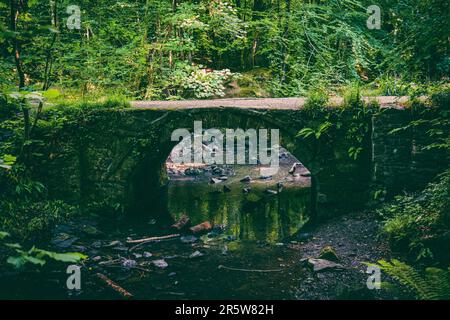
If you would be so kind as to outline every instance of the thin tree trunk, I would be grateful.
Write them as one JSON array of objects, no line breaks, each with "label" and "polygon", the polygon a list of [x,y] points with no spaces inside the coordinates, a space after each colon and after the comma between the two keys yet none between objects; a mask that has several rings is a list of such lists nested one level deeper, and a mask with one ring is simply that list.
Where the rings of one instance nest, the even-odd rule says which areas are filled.
[{"label": "thin tree trunk", "polygon": [[285,18],[285,24],[283,32],[282,41],[282,60],[283,58],[282,65],[282,73],[281,82],[284,83],[286,79],[287,67],[286,61],[287,59],[287,48],[285,43],[285,39],[287,39],[289,31],[289,24],[291,8],[291,0],[286,0],[285,3],[286,3]]},{"label": "thin tree trunk", "polygon": [[57,39],[57,35],[56,31],[58,27],[57,12],[58,4],[57,0],[54,0],[50,3],[52,3],[52,25],[55,30],[52,37],[52,40],[49,46],[46,51],[46,61],[44,75],[44,81],[42,90],[47,90],[50,86],[50,77],[52,66],[52,53],[54,45],[55,44]]},{"label": "thin tree trunk", "polygon": [[[19,40],[15,34],[12,41],[14,57],[16,66],[17,73],[19,80],[19,90],[25,86],[25,76],[23,70],[21,58],[21,53]],[[17,24],[19,17],[20,12],[19,9],[19,3],[15,0],[10,0],[10,30],[15,33],[17,32]]]}]

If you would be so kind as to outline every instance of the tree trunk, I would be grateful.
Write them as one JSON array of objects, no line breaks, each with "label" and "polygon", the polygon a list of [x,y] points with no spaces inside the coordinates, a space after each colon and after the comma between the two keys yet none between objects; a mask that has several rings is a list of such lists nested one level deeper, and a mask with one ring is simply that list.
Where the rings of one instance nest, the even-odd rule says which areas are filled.
[{"label": "tree trunk", "polygon": [[[21,58],[20,43],[16,35],[15,34],[12,41],[14,57],[16,66],[17,73],[19,80],[19,85],[18,83],[19,90],[25,86],[25,78],[23,70]],[[10,30],[15,33],[17,32],[17,24],[20,12],[20,7],[19,3],[15,0],[10,0]]]},{"label": "tree trunk", "polygon": [[57,10],[58,6],[58,0],[54,0],[50,3],[52,4],[51,8],[52,12],[52,19],[51,23],[54,29],[55,29],[52,38],[51,42],[49,46],[46,51],[46,58],[44,76],[43,81],[43,85],[42,89],[43,91],[47,90],[50,86],[50,77],[53,61],[52,53],[55,42],[56,44],[57,37],[57,33],[55,32],[58,28]]}]

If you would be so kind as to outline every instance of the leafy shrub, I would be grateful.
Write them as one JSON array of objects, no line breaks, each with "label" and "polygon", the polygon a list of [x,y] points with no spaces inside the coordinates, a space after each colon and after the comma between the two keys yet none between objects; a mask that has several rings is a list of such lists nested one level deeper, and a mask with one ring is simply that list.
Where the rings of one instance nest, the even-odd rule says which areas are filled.
[{"label": "leafy shrub", "polygon": [[327,93],[324,89],[320,88],[314,90],[310,90],[308,93],[307,100],[305,104],[304,108],[308,110],[320,110],[326,107],[329,99]]},{"label": "leafy shrub", "polygon": [[384,219],[383,231],[388,234],[391,242],[394,248],[402,249],[406,248],[408,252],[419,260],[436,258],[443,259],[449,255],[450,247],[450,170],[441,175],[439,181],[432,183],[421,193],[401,196],[396,197],[394,202],[383,206],[377,213]]},{"label": "leafy shrub", "polygon": [[7,263],[17,269],[21,269],[28,264],[34,265],[42,267],[47,263],[46,259],[67,263],[77,263],[87,258],[87,256],[76,252],[60,253],[39,249],[33,246],[30,250],[24,250],[20,244],[6,242],[10,237],[9,233],[0,230],[0,249],[5,252],[6,260]]},{"label": "leafy shrub", "polygon": [[171,80],[167,85],[166,89],[169,97],[190,98],[204,99],[208,98],[221,97],[225,96],[226,85],[238,76],[237,74],[233,74],[229,69],[217,70],[209,70],[200,65],[195,65],[179,64],[175,70],[172,73],[170,78]]}]

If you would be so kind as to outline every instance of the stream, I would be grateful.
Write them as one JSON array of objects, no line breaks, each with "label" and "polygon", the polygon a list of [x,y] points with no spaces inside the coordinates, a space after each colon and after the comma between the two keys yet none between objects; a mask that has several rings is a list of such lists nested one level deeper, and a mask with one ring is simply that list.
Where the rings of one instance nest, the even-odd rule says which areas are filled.
[{"label": "stream", "polygon": [[[280,170],[272,177],[260,176],[260,165],[213,166],[190,166],[179,168],[168,162],[167,166],[169,181],[161,197],[161,203],[155,205],[155,210],[161,214],[141,213],[129,216],[89,218],[55,227],[51,250],[82,252],[90,258],[83,263],[81,290],[67,290],[66,285],[66,270],[54,270],[38,278],[26,274],[8,284],[15,298],[98,299],[109,299],[120,298],[115,291],[99,282],[95,275],[101,272],[139,299],[295,299],[303,269],[298,268],[298,252],[289,247],[297,243],[296,236],[308,219],[309,191],[310,180],[307,169],[298,163],[296,174],[288,173],[293,164],[299,161],[284,151],[280,157]],[[197,234],[188,230],[174,230],[170,227],[183,216],[189,218],[189,227],[208,221],[213,228]],[[168,239],[135,244],[129,241],[143,238],[164,236],[174,234],[181,234]]]}]

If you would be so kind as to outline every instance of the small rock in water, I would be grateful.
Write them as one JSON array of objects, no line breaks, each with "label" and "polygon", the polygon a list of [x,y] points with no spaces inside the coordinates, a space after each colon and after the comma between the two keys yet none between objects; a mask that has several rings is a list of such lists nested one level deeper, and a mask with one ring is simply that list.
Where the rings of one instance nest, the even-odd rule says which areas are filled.
[{"label": "small rock in water", "polygon": [[215,225],[212,231],[213,232],[215,232],[219,234],[225,231],[227,227],[226,226],[225,224],[219,224]]},{"label": "small rock in water", "polygon": [[176,273],[174,272],[172,272],[167,275],[170,277],[172,277],[176,276]]},{"label": "small rock in water", "polygon": [[75,237],[71,237],[70,235],[63,233],[62,233],[52,240],[52,242],[53,244],[60,248],[67,248],[71,246],[72,244],[78,240],[79,239]]},{"label": "small rock in water", "polygon": [[197,241],[198,239],[198,238],[192,235],[187,235],[189,236],[182,236],[180,239],[182,243],[193,243]]},{"label": "small rock in water", "polygon": [[156,267],[164,269],[164,268],[168,267],[168,263],[163,259],[158,259],[160,260],[153,260],[152,262]]},{"label": "small rock in water", "polygon": [[218,174],[222,175],[223,174],[223,170],[222,169],[218,167],[214,167],[212,170],[212,171],[214,174]]},{"label": "small rock in water", "polygon": [[264,191],[266,192],[264,193],[272,195],[276,195],[279,193],[275,190],[268,189]]},{"label": "small rock in water", "polygon": [[152,253],[148,252],[144,252],[143,255],[144,258],[149,258],[153,256]]},{"label": "small rock in water", "polygon": [[184,173],[185,175],[190,176],[195,176],[200,174],[201,173],[199,169],[191,168],[189,168],[184,171]]},{"label": "small rock in water", "polygon": [[92,258],[92,261],[97,262],[101,260],[102,259],[101,256],[96,256]]},{"label": "small rock in water", "polygon": [[91,247],[95,248],[99,248],[102,247],[102,241],[98,240],[94,242],[91,244]]},{"label": "small rock in water", "polygon": [[197,225],[190,228],[190,231],[195,234],[201,233],[203,232],[207,232],[211,230],[212,228],[212,226],[210,222],[208,221],[206,221],[202,223]]},{"label": "small rock in water", "polygon": [[127,247],[123,245],[121,245],[114,247],[113,250],[120,251],[128,251],[128,247]]},{"label": "small rock in water", "polygon": [[221,253],[223,254],[221,255],[227,255],[228,253],[228,245],[227,247],[226,243],[222,249]]},{"label": "small rock in water", "polygon": [[156,219],[150,219],[148,222],[149,225],[153,225],[156,224],[157,220],[156,222]]},{"label": "small rock in water", "polygon": [[137,264],[135,260],[127,259],[122,262],[122,266],[126,268],[132,268],[136,266]]},{"label": "small rock in water", "polygon": [[227,241],[235,241],[237,239],[236,236],[232,235],[228,235],[226,238]]},{"label": "small rock in water", "polygon": [[142,258],[142,254],[136,253],[134,253],[133,256],[137,259]]},{"label": "small rock in water", "polygon": [[204,256],[204,254],[199,251],[196,251],[190,255],[189,258],[193,259],[194,258],[198,258]]},{"label": "small rock in water", "polygon": [[81,252],[85,252],[87,251],[86,247],[79,245],[74,245],[70,247],[72,248],[71,249],[75,251]]},{"label": "small rock in water", "polygon": [[116,240],[114,241],[113,241],[103,247],[111,247],[123,245],[122,244],[120,241]]},{"label": "small rock in water", "polygon": [[244,182],[251,182],[252,179],[251,178],[248,174],[247,176],[246,176],[242,179],[239,181]]},{"label": "small rock in water", "polygon": [[214,178],[211,178],[210,183],[213,184],[217,184],[222,182],[222,180]]},{"label": "small rock in water", "polygon": [[86,225],[82,227],[82,231],[88,235],[93,236],[93,235],[97,235],[101,232],[98,229],[93,226],[89,225]]}]

